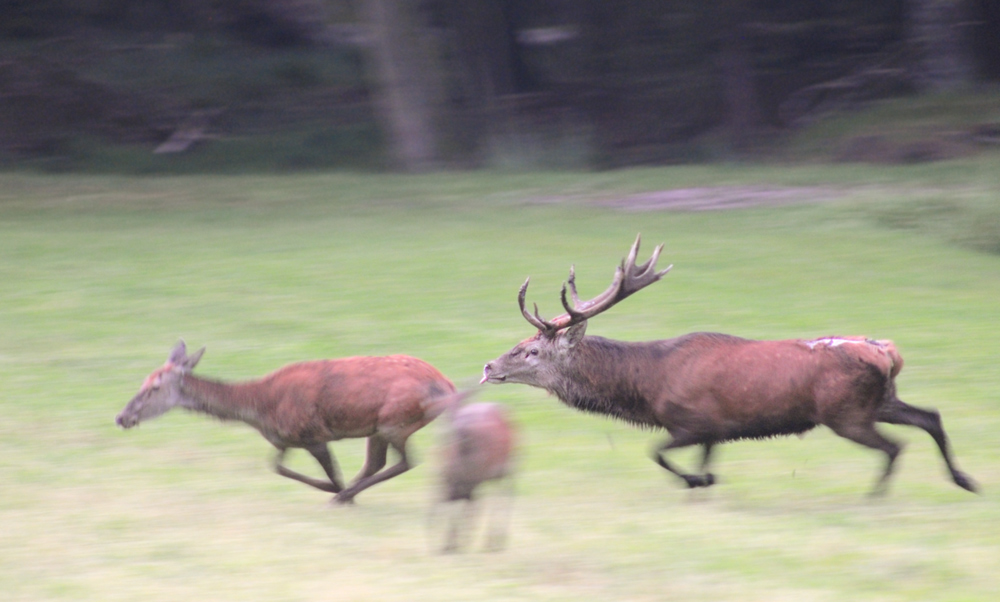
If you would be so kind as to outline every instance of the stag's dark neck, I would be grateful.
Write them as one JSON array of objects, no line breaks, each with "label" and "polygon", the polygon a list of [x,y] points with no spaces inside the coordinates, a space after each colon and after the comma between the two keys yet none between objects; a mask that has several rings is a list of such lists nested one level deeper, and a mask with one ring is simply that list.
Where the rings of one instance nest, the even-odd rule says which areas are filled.
[{"label": "stag's dark neck", "polygon": [[636,425],[657,426],[648,396],[651,390],[649,377],[667,379],[668,375],[659,373],[655,366],[672,348],[672,341],[660,341],[644,343],[621,342],[603,338],[587,336],[576,347],[573,359],[561,375],[560,381],[549,390],[570,406],[586,412],[608,415]]},{"label": "stag's dark neck", "polygon": [[255,393],[256,383],[229,383],[201,378],[187,373],[184,378],[181,390],[185,398],[185,407],[190,410],[210,415],[225,421],[241,421],[256,427],[259,425],[261,399]]}]

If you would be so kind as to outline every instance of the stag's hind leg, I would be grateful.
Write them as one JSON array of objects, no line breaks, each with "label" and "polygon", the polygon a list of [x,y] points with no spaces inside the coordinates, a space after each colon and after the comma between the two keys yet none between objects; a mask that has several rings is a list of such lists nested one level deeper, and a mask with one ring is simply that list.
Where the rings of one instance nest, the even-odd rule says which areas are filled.
[{"label": "stag's hind leg", "polygon": [[[682,479],[689,488],[708,487],[715,483],[715,478],[713,474],[706,472],[713,446],[713,442],[705,442],[702,438],[686,433],[677,433],[654,451],[652,455],[654,461],[662,467]],[[680,471],[666,460],[665,453],[670,450],[697,444],[703,445],[703,456],[701,464],[702,475],[687,474]]]},{"label": "stag's hind leg", "polygon": [[865,446],[882,451],[887,455],[887,463],[883,473],[870,493],[873,496],[883,495],[886,491],[888,481],[894,470],[894,463],[902,448],[899,444],[887,438],[877,431],[872,423],[853,423],[849,424],[833,424],[829,425],[832,430],[840,436]]},{"label": "stag's hind leg", "polygon": [[947,436],[943,428],[939,413],[935,410],[927,410],[909,405],[895,397],[885,405],[881,407],[877,416],[878,421],[893,424],[909,425],[918,427],[930,434],[938,446],[953,480],[957,485],[971,492],[977,492],[977,486],[974,480],[956,467],[950,452]]}]

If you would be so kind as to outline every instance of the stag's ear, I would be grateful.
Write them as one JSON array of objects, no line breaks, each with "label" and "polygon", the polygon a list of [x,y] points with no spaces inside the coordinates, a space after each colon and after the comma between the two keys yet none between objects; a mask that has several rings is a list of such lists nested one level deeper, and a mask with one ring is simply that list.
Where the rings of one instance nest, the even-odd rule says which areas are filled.
[{"label": "stag's ear", "polygon": [[206,347],[203,347],[192,355],[187,357],[183,360],[182,367],[188,372],[194,369],[194,368],[200,360],[206,349]]},{"label": "stag's ear", "polygon": [[186,357],[186,343],[180,339],[173,349],[168,359],[168,363],[177,365],[184,361]]},{"label": "stag's ear", "polygon": [[559,346],[563,349],[569,349],[574,347],[583,339],[588,321],[584,321],[560,331],[557,339]]}]

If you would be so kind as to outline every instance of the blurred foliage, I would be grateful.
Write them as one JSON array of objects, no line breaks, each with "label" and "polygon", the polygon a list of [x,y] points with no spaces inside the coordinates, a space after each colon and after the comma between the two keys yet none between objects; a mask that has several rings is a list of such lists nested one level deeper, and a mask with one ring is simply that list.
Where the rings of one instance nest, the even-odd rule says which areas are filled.
[{"label": "blurred foliage", "polygon": [[[598,167],[780,157],[769,150],[783,143],[790,128],[832,114],[860,110],[886,98],[912,93],[913,53],[907,42],[907,7],[916,0],[775,1],[743,0],[709,3],[690,0],[546,1],[421,0],[423,34],[435,44],[446,67],[445,104],[441,108],[442,164],[456,167],[535,165],[551,167]],[[81,162],[79,137],[152,148],[184,124],[194,110],[220,110],[205,134],[204,146],[217,139],[273,138],[264,148],[295,140],[295,132],[318,126],[355,142],[372,170],[385,167],[385,140],[371,105],[373,80],[362,58],[368,40],[352,3],[336,0],[83,0],[12,0],[0,5],[0,48],[7,58],[0,67],[0,161],[55,164],[67,169]],[[968,30],[982,79],[994,78],[1000,17],[986,0],[960,0],[973,16],[961,25]],[[736,144],[726,129],[732,126],[732,88],[741,85],[727,75],[727,39],[744,41],[748,82],[742,94],[752,119],[753,142]],[[337,166],[339,156],[315,157],[309,164]]]},{"label": "blurred foliage", "polygon": [[911,230],[937,237],[974,250],[1000,255],[1000,206],[993,200],[970,198],[960,192],[945,194],[940,193],[914,192],[913,197],[886,204],[870,210],[877,224],[893,228]]}]

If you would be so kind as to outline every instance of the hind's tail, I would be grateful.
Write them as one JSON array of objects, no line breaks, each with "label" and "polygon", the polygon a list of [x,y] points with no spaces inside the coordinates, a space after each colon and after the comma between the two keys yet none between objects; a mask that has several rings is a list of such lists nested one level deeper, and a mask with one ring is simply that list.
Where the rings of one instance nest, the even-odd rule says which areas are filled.
[{"label": "hind's tail", "polygon": [[435,418],[439,416],[446,411],[453,412],[463,405],[465,401],[479,393],[480,389],[470,389],[472,388],[437,396],[426,398],[422,404],[425,415]]}]

